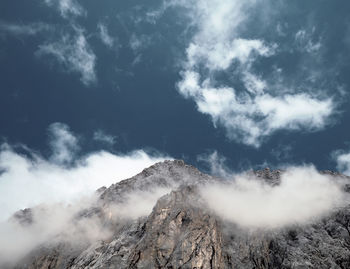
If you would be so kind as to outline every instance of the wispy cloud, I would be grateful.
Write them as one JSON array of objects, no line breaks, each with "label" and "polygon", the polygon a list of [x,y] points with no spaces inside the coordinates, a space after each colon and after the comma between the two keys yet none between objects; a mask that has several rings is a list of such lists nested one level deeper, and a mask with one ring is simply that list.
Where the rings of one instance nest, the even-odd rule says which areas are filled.
[{"label": "wispy cloud", "polygon": [[[195,32],[186,48],[186,56],[181,73],[182,80],[177,84],[179,92],[185,97],[194,100],[199,112],[207,114],[211,117],[215,126],[222,126],[226,129],[228,137],[238,142],[257,147],[268,137],[279,130],[300,130],[313,131],[322,129],[327,125],[336,105],[334,99],[321,94],[319,90],[314,88],[292,89],[282,83],[278,85],[279,89],[274,85],[269,85],[269,79],[256,72],[254,68],[255,63],[265,59],[274,57],[279,51],[278,44],[269,42],[259,38],[244,38],[240,36],[244,24],[259,1],[225,0],[194,0],[188,1],[175,0],[165,3],[158,12],[154,13],[155,17],[160,16],[166,8],[179,6],[183,8],[181,13],[188,17]],[[312,43],[302,31],[295,37],[304,45],[305,49],[315,52],[319,47],[316,43]],[[220,80],[220,76],[232,77],[234,73],[236,84]]]},{"label": "wispy cloud", "polygon": [[132,50],[135,56],[135,57],[132,63],[132,66],[134,66],[140,63],[143,57],[143,53],[145,49],[146,49],[151,45],[152,41],[152,37],[147,35],[141,34],[137,34],[133,33],[130,37],[129,43]]},{"label": "wispy cloud", "polygon": [[315,31],[315,28],[312,28],[311,31],[310,31],[303,29],[298,31],[295,35],[295,41],[298,49],[305,51],[309,53],[317,53],[320,49],[322,46],[320,40],[312,40],[316,38],[313,37],[313,35]]},{"label": "wispy cloud", "polygon": [[212,151],[214,152],[201,154],[197,156],[197,160],[204,163],[209,169],[209,173],[212,175],[217,176],[221,178],[228,179],[234,174],[229,168],[226,164],[227,159],[216,151]]},{"label": "wispy cloud", "polygon": [[48,159],[43,157],[32,150],[24,147],[15,148],[10,145],[3,144],[0,152],[0,168],[2,172],[0,175],[0,207],[2,211],[0,218],[2,220],[6,219],[17,210],[35,206],[42,203],[62,202],[67,203],[79,198],[83,195],[90,194],[102,186],[108,186],[121,180],[133,176],[147,167],[159,161],[163,161],[166,157],[148,155],[145,151],[141,150],[134,151],[127,154],[115,154],[105,151],[93,152],[80,157],[76,154],[79,147],[79,139],[70,131],[68,126],[60,123],[55,123],[49,127],[49,135],[52,154]]},{"label": "wispy cloud", "polygon": [[17,36],[28,36],[35,35],[39,33],[53,30],[53,27],[45,23],[41,22],[26,24],[20,24],[10,23],[2,21],[0,21],[0,32],[2,32]]},{"label": "wispy cloud", "polygon": [[99,33],[100,38],[103,43],[108,47],[110,48],[113,47],[115,41],[113,37],[111,37],[108,31],[108,29],[106,25],[102,23],[99,23],[97,26]]},{"label": "wispy cloud", "polygon": [[94,132],[93,137],[94,140],[100,142],[104,143],[111,146],[115,144],[116,142],[117,137],[115,136],[110,135],[105,133],[105,132],[101,130],[98,130]]},{"label": "wispy cloud", "polygon": [[50,139],[50,143],[52,154],[51,161],[58,164],[68,164],[72,162],[76,156],[76,154],[79,150],[79,146],[77,137],[72,133],[68,126],[62,123],[54,123],[49,126],[48,131]]},{"label": "wispy cloud", "polygon": [[62,17],[67,18],[70,16],[82,16],[86,15],[87,12],[86,11],[76,0],[44,0],[47,5],[52,6],[53,6],[58,9]]},{"label": "wispy cloud", "polygon": [[69,71],[80,73],[81,77],[81,81],[86,85],[90,85],[97,82],[96,69],[95,71],[96,60],[96,56],[88,43],[83,30],[79,28],[75,27],[74,35],[64,34],[59,41],[51,42],[39,46],[39,50],[37,51],[37,55],[41,56],[48,55],[52,56]]},{"label": "wispy cloud", "polygon": [[141,34],[141,35],[132,34],[130,38],[130,46],[136,55],[137,54],[141,51],[149,46],[151,42],[151,40],[150,36],[145,35]]}]

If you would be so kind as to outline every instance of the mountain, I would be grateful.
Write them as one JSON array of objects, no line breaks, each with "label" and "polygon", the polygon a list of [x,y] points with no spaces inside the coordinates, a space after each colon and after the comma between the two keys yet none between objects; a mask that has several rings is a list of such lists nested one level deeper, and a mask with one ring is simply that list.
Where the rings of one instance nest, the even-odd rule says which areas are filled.
[{"label": "mountain", "polygon": [[[108,188],[99,189],[94,200],[79,207],[70,218],[64,229],[52,234],[14,264],[3,265],[9,268],[223,268],[350,268],[350,205],[346,204],[333,210],[311,222],[286,225],[272,229],[259,227],[253,229],[242,226],[227,220],[208,207],[201,194],[201,188],[209,184],[227,184],[225,180],[202,173],[194,167],[186,164],[182,161],[175,160],[155,164],[133,177],[112,185]],[[24,227],[30,227],[45,218],[47,208],[27,209],[16,213],[10,221]],[[246,175],[258,179],[273,187],[281,184],[281,176],[285,171],[264,169],[260,171],[250,172]],[[327,171],[320,174],[345,182],[342,186],[348,192],[347,177]]]}]

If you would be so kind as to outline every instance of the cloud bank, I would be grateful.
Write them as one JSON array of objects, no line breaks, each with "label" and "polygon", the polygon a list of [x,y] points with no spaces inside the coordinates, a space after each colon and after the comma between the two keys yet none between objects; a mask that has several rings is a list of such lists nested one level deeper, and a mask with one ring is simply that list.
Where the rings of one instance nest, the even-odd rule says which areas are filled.
[{"label": "cloud bank", "polygon": [[307,224],[326,216],[338,208],[346,205],[350,202],[349,195],[343,191],[344,179],[337,179],[328,175],[319,174],[313,166],[306,166],[304,167],[290,167],[282,174],[280,185],[274,186],[266,183],[261,178],[257,178],[252,175],[245,174],[235,175],[232,180],[221,184],[209,184],[201,189],[201,195],[210,209],[223,219],[239,225],[239,226],[252,229],[261,228],[268,229],[285,227],[286,226]]},{"label": "cloud bank", "polygon": [[41,244],[48,243],[53,246],[59,243],[68,242],[75,247],[102,239],[106,238],[110,233],[108,229],[104,227],[103,223],[97,217],[87,218],[76,218],[78,213],[92,205],[95,197],[90,197],[81,200],[69,206],[65,206],[61,204],[43,204],[38,207],[32,209],[25,215],[18,219],[13,219],[7,222],[0,222],[0,266],[11,266],[28,254]]},{"label": "cloud bank", "polygon": [[92,153],[78,157],[77,152],[79,148],[78,142],[78,138],[70,131],[68,126],[60,123],[55,123],[49,127],[50,142],[52,154],[48,159],[41,156],[34,151],[25,147],[15,148],[6,144],[1,145],[0,158],[0,206],[1,210],[0,220],[5,220],[17,210],[32,207],[45,202],[71,202],[82,196],[93,192],[103,186],[108,186],[121,180],[133,176],[145,168],[155,163],[167,159],[163,156],[154,156],[148,155],[144,150],[138,150],[125,154],[115,154],[105,151],[92,152]]},{"label": "cloud bank", "polygon": [[151,191],[136,191],[126,194],[122,202],[107,206],[102,209],[102,217],[96,215],[82,216],[84,212],[91,212],[91,208],[97,204],[97,196],[91,195],[82,198],[68,205],[60,203],[46,203],[31,209],[30,213],[26,216],[25,214],[18,218],[13,218],[8,222],[0,222],[0,266],[5,265],[13,265],[38,247],[44,244],[49,247],[59,244],[71,245],[73,249],[85,248],[99,240],[107,240],[113,235],[113,231],[120,225],[128,221],[136,219],[140,217],[146,216],[151,213],[153,207],[158,199],[170,191],[170,189],[162,188],[156,188]]}]

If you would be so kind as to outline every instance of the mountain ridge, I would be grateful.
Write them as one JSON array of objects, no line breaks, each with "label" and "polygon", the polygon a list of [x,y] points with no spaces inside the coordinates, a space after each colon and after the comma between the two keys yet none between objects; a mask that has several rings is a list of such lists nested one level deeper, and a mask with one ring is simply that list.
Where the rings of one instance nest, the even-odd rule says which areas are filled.
[{"label": "mountain ridge", "polygon": [[[97,191],[97,200],[78,214],[73,221],[97,219],[99,224],[109,233],[97,240],[78,243],[67,239],[43,243],[15,265],[7,268],[350,268],[350,206],[348,205],[325,216],[312,223],[304,225],[293,225],[273,230],[258,229],[253,231],[227,221],[208,208],[200,197],[200,186],[223,181],[218,178],[204,174],[194,167],[186,164],[182,160],[160,162],[146,169],[135,176]],[[154,199],[155,203],[151,206],[150,213],[131,219],[119,214],[123,206],[128,207],[127,198],[134,193],[136,197],[144,193],[152,193],[156,187],[167,191]],[[265,169],[253,172],[255,176],[274,186],[279,184],[284,171]],[[16,213],[15,218],[24,225],[32,225],[32,221],[26,222]],[[24,210],[24,215],[30,214],[31,209]],[[332,177],[339,176],[333,172],[327,173]],[[110,208],[120,205],[115,212]]]}]

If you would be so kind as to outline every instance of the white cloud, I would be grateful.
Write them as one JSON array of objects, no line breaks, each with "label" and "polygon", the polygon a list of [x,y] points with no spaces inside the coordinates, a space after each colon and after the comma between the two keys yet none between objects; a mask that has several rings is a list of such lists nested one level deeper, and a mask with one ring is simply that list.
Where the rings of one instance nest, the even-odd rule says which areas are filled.
[{"label": "white cloud", "polygon": [[38,56],[47,55],[51,55],[55,57],[57,61],[70,71],[77,72],[81,74],[81,80],[85,85],[89,85],[96,82],[97,80],[95,68],[96,62],[96,57],[94,53],[89,45],[82,29],[78,28],[75,28],[75,35],[73,36],[66,34],[62,36],[61,40],[55,42],[49,43],[44,44],[39,46],[39,50],[37,52]]},{"label": "white cloud", "polygon": [[267,185],[263,180],[247,174],[235,175],[233,180],[222,184],[210,184],[200,189],[203,198],[214,212],[224,219],[232,222],[246,228],[279,228],[285,226],[299,224],[307,224],[325,216],[340,207],[346,205],[349,201],[349,195],[344,192],[342,187],[345,182],[340,179],[332,178],[331,176],[319,174],[314,167],[290,167],[281,175],[281,183],[276,186]]},{"label": "white cloud", "polygon": [[44,0],[47,5],[56,7],[59,11],[62,17],[67,18],[70,16],[81,16],[86,15],[86,10],[75,0]]},{"label": "white cloud", "polygon": [[17,262],[35,248],[42,244],[49,242],[53,245],[63,242],[68,242],[75,246],[81,245],[94,242],[98,240],[106,238],[111,232],[101,224],[101,220],[95,217],[89,218],[83,218],[79,219],[76,217],[81,210],[88,209],[96,199],[96,197],[86,197],[69,206],[61,204],[43,204],[36,208],[31,209],[30,216],[26,216],[28,223],[19,223],[13,219],[7,222],[0,222],[0,266],[5,268],[9,267],[13,268],[16,262]]},{"label": "white cloud", "polygon": [[333,104],[331,99],[321,100],[316,99],[306,94],[285,95],[281,97],[273,97],[267,94],[256,98],[256,103],[258,108],[266,118],[265,122],[269,122],[267,131],[285,128],[292,129],[303,129],[309,130],[321,128],[326,124],[325,120],[330,116],[333,110]]},{"label": "white cloud", "polygon": [[246,72],[242,74],[243,76],[243,81],[247,91],[253,94],[263,94],[264,92],[268,87],[267,83],[261,78],[249,72]]},{"label": "white cloud", "polygon": [[0,22],[0,32],[3,32],[18,36],[18,35],[22,35],[26,36],[35,35],[42,32],[47,31],[53,30],[52,26],[49,25],[41,22],[28,24],[16,24],[4,22]]},{"label": "white cloud", "polygon": [[199,64],[204,63],[205,67],[211,71],[224,70],[230,67],[230,66],[234,60],[238,61],[242,64],[246,64],[247,62],[251,60],[251,57],[254,53],[261,56],[267,56],[273,53],[273,47],[269,47],[264,44],[261,40],[250,40],[238,38],[231,41],[227,40],[216,40],[216,42],[203,42],[201,39],[195,43],[191,43],[187,49],[187,59],[189,66],[191,69],[198,66]]},{"label": "white cloud", "polygon": [[51,160],[56,163],[61,164],[71,163],[75,157],[77,152],[79,149],[78,140],[76,136],[72,133],[67,125],[60,123],[55,123],[50,125],[48,129],[50,138],[50,144],[52,152]]},{"label": "white cloud", "polygon": [[[63,242],[74,247],[88,246],[95,243],[100,240],[109,240],[113,234],[113,229],[125,221],[133,220],[150,214],[158,199],[172,190],[160,187],[156,187],[151,190],[145,191],[140,190],[131,192],[124,195],[122,201],[112,203],[101,206],[96,195],[90,195],[82,198],[68,205],[60,203],[46,203],[30,209],[30,213],[26,216],[25,215],[18,219],[12,218],[6,222],[0,222],[0,266],[7,268],[12,266],[22,258],[27,255],[37,247],[43,244],[55,245]],[[95,208],[96,204],[100,205],[101,213],[102,217],[93,214],[79,218],[83,212],[92,212],[90,208]],[[25,216],[27,219],[28,223],[21,223]]]},{"label": "white cloud", "polygon": [[208,79],[200,83],[200,77],[199,73],[191,71],[187,71],[182,74],[183,79],[178,85],[179,90],[185,97],[194,99],[200,112],[207,114],[211,116],[215,125],[220,125],[226,128],[228,137],[256,147],[260,146],[263,138],[280,129],[305,130],[315,130],[323,128],[327,123],[328,117],[332,114],[334,105],[331,99],[319,99],[307,94],[301,94],[274,96],[264,92],[265,83],[255,78],[249,78],[247,91],[252,94],[245,93],[237,95],[235,90],[230,87],[213,87]]},{"label": "white cloud", "polygon": [[[182,13],[190,18],[192,27],[196,30],[186,49],[186,56],[181,73],[182,79],[177,85],[180,93],[185,97],[194,100],[198,107],[198,111],[209,115],[212,119],[215,126],[222,126],[226,129],[228,138],[253,146],[259,147],[266,137],[278,130],[303,130],[312,131],[322,129],[327,125],[335,107],[333,98],[321,97],[320,90],[313,88],[304,88],[302,92],[288,88],[282,84],[278,85],[281,89],[276,89],[276,85],[269,85],[268,80],[254,71],[254,65],[257,60],[274,56],[278,51],[278,44],[269,44],[261,39],[248,39],[240,36],[240,31],[255,4],[261,1],[225,0],[194,0],[188,1],[174,0],[162,6],[158,13],[153,13],[153,18],[161,15],[166,8],[180,6]],[[232,77],[234,68],[235,78],[243,87],[233,86],[229,82],[221,83],[217,77],[221,74]],[[315,51],[320,47],[315,43],[306,43],[306,50]],[[298,38],[302,40],[304,35],[300,33]]]},{"label": "white cloud", "polygon": [[110,48],[113,47],[114,43],[114,38],[110,36],[107,26],[101,23],[100,22],[97,26],[99,33],[100,37],[102,41],[106,46]]},{"label": "white cloud", "polygon": [[[27,155],[23,155],[8,145],[3,145],[0,152],[0,169],[4,172],[0,174],[0,206],[1,210],[0,220],[6,219],[17,210],[35,206],[42,203],[57,202],[70,202],[84,195],[93,193],[97,189],[103,186],[108,186],[121,180],[133,176],[147,167],[157,162],[165,160],[163,156],[151,156],[142,150],[138,150],[125,154],[115,154],[105,151],[94,152],[80,157],[75,156],[77,138],[70,132],[67,126],[60,124],[55,124],[50,127],[50,132],[54,134],[51,139],[50,143],[53,149],[53,153],[50,159],[46,159],[30,150]],[[74,163],[70,166],[62,165],[62,161],[68,160]]]}]

